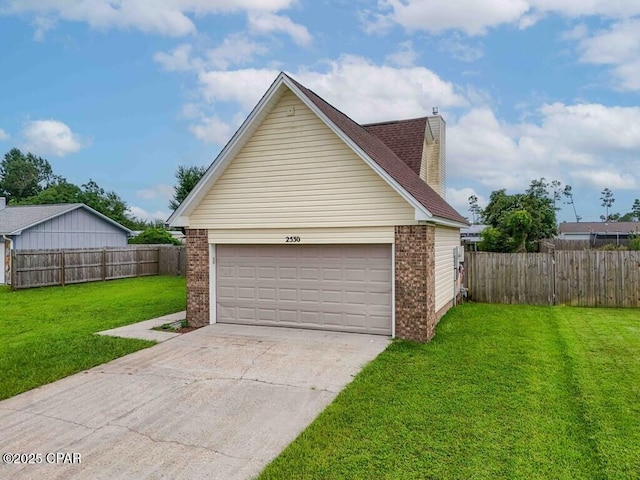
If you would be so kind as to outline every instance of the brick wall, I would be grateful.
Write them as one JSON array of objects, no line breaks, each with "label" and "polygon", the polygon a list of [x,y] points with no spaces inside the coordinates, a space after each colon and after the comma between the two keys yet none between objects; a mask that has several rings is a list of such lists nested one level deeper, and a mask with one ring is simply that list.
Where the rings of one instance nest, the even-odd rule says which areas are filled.
[{"label": "brick wall", "polygon": [[209,290],[209,256],[208,233],[206,229],[186,229],[186,245],[187,267],[186,277],[187,283],[187,320],[190,326],[201,326],[208,325],[210,321],[209,311],[210,307]]},{"label": "brick wall", "polygon": [[427,342],[434,336],[437,319],[435,309],[435,227],[431,225],[414,225],[410,226],[395,226],[395,313],[396,323],[395,334],[399,338],[423,342]]}]

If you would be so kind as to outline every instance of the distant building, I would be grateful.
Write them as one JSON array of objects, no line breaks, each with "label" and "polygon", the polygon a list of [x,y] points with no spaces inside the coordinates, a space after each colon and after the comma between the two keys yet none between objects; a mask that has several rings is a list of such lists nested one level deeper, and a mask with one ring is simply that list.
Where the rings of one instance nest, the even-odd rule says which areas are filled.
[{"label": "distant building", "polygon": [[462,245],[468,246],[471,250],[477,250],[477,245],[481,240],[481,232],[488,228],[488,225],[479,224],[475,224],[467,227],[463,227],[460,232],[461,241]]},{"label": "distant building", "polygon": [[627,245],[630,233],[640,235],[640,222],[564,222],[559,225],[559,233],[557,238],[564,240],[574,240],[589,241],[592,247],[598,247],[608,243],[612,243],[618,245]]},{"label": "distant building", "polygon": [[132,233],[129,229],[82,203],[66,204],[34,205],[7,206],[5,198],[0,196],[0,284],[10,283],[11,275],[11,250],[75,249],[118,247],[126,246],[128,238]]}]

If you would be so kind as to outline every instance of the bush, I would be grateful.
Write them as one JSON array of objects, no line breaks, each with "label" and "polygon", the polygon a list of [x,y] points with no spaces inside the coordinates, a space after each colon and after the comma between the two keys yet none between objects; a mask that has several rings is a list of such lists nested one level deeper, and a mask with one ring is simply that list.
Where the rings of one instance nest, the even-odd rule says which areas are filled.
[{"label": "bush", "polygon": [[617,246],[613,243],[609,243],[597,248],[597,250],[604,251],[626,251],[627,247],[623,245]]},{"label": "bush", "polygon": [[181,242],[172,236],[166,229],[152,227],[145,230],[138,235],[129,239],[129,244],[160,244],[181,245]]},{"label": "bush", "polygon": [[636,234],[631,234],[630,232],[629,237],[629,250],[633,250],[640,251],[640,235]]}]

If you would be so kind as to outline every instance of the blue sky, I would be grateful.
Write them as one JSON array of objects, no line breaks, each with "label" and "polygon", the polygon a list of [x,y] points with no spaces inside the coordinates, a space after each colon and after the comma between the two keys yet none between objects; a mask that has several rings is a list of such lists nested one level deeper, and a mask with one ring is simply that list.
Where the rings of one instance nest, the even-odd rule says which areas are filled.
[{"label": "blue sky", "polygon": [[[484,204],[493,190],[523,191],[532,179],[543,177],[572,185],[578,214],[586,221],[597,221],[604,210],[599,199],[602,188],[609,187],[616,198],[613,211],[627,213],[640,192],[640,2],[603,0],[297,0],[0,0],[0,153],[16,147],[48,158],[55,172],[80,185],[91,178],[106,190],[116,190],[137,217],[167,219],[177,165],[209,165],[280,71],[284,70],[360,123],[424,116],[436,105],[447,122],[448,200],[464,215],[469,215],[467,198],[475,193]],[[562,205],[559,220],[575,220],[571,207]]]}]

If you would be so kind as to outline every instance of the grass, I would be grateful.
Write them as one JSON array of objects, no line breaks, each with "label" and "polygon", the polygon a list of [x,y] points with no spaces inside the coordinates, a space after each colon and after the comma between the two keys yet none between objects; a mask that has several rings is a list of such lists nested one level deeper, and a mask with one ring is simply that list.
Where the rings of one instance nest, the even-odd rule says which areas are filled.
[{"label": "grass", "polygon": [[99,336],[93,333],[179,311],[185,309],[185,280],[178,277],[158,276],[65,286],[13,291],[6,287],[0,287],[0,400],[152,345],[150,341]]},{"label": "grass", "polygon": [[640,479],[640,313],[636,310],[626,310],[467,304],[453,310],[440,322],[435,340],[426,345],[397,341],[368,365],[320,416],[261,473],[260,479],[495,479]]}]

